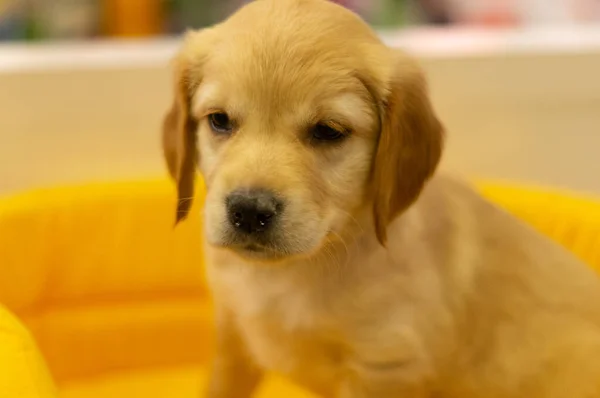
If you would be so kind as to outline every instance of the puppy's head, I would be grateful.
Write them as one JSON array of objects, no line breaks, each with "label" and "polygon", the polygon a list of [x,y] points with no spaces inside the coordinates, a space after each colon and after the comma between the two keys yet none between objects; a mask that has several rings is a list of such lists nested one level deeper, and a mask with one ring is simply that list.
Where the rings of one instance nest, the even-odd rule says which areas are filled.
[{"label": "puppy's head", "polygon": [[330,238],[338,235],[354,222],[355,217],[371,207],[377,238],[385,244],[388,223],[416,199],[424,184],[436,168],[442,148],[442,129],[430,106],[423,77],[417,66],[405,56],[384,46],[366,24],[348,10],[323,0],[263,0],[251,3],[222,24],[210,29],[188,34],[175,63],[175,101],[164,122],[163,141],[169,170],[178,183],[179,198],[178,219],[185,217],[190,208],[195,171],[199,166],[208,190],[205,208],[206,235],[210,244],[229,248],[246,257],[268,260],[313,254]]}]

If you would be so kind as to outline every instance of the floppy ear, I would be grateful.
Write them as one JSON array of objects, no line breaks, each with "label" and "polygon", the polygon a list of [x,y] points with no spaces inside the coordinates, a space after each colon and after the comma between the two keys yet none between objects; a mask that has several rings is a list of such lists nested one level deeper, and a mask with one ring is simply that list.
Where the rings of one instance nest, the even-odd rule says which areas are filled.
[{"label": "floppy ear", "polygon": [[165,158],[171,177],[176,181],[178,196],[176,222],[183,220],[187,215],[192,205],[196,172],[198,161],[197,136],[198,121],[191,112],[192,96],[202,80],[202,67],[208,55],[213,42],[216,37],[213,33],[213,29],[208,28],[197,31],[191,31],[186,33],[181,50],[175,60],[174,65],[175,79],[173,104],[163,120],[162,142]]},{"label": "floppy ear", "polygon": [[394,72],[389,86],[387,98],[383,102],[381,130],[373,166],[374,198],[374,218],[376,234],[380,242],[385,245],[387,237],[387,227],[392,220],[416,200],[426,182],[433,174],[440,159],[443,145],[443,128],[433,111],[428,95],[425,78],[419,66],[399,52],[395,59]]},{"label": "floppy ear", "polygon": [[182,220],[187,216],[192,204],[196,167],[198,161],[197,142],[197,131],[198,123],[191,114],[191,94],[194,86],[188,75],[189,69],[181,59],[176,62],[175,79],[175,95],[173,103],[163,122],[162,141],[164,154],[170,175],[176,181],[178,196],[176,223]]}]

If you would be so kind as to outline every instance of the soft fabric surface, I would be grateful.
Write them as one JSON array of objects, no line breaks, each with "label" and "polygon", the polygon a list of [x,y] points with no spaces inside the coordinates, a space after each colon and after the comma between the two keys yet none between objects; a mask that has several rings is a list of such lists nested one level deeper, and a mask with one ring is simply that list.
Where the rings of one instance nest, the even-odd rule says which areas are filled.
[{"label": "soft fabric surface", "polygon": [[[174,227],[175,194],[170,181],[146,182],[92,185],[72,188],[41,190],[0,200],[0,302],[20,318],[26,329],[4,310],[0,311],[0,397],[17,398],[44,398],[53,396],[52,384],[46,370],[46,362],[59,389],[60,398],[126,397],[196,397],[205,379],[205,367],[211,351],[211,311],[202,271],[201,225],[198,212],[183,224]],[[567,247],[591,265],[600,269],[600,202],[557,192],[495,184],[482,184],[481,189],[484,194]],[[257,397],[279,397],[300,398],[309,396],[281,379],[270,377]],[[33,335],[45,360],[38,353],[28,331]]]},{"label": "soft fabric surface", "polygon": [[24,328],[16,318],[0,306],[0,396],[8,398],[50,398],[55,396],[56,391],[44,362],[40,356],[36,346],[28,331]]}]

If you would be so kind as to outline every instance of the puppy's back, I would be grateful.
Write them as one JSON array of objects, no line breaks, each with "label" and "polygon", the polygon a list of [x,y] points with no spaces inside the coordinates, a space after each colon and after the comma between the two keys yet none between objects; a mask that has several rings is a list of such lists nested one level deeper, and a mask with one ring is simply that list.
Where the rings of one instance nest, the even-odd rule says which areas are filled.
[{"label": "puppy's back", "polygon": [[[464,381],[458,389],[465,396],[482,396],[543,398],[576,397],[600,397],[600,279],[597,274],[565,249],[506,212],[496,207],[462,184],[445,177],[436,177],[426,190],[419,205],[429,209],[429,225],[444,225],[448,232],[445,253],[446,272],[454,284],[452,293],[462,295],[455,301],[463,303],[458,317],[460,353],[451,367],[451,379]],[[439,210],[446,208],[443,215],[439,216]],[[446,221],[435,220],[436,214]],[[490,395],[490,391],[498,391],[497,395]]]}]

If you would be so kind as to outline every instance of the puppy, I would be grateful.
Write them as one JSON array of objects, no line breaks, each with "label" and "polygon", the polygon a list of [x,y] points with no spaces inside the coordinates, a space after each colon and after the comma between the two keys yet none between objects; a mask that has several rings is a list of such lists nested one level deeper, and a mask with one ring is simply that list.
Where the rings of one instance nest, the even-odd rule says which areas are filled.
[{"label": "puppy", "polygon": [[179,191],[178,221],[189,212],[197,167],[207,187],[204,215],[208,275],[216,306],[217,350],[207,397],[212,398],[249,398],[266,370],[282,373],[320,396],[344,398],[600,398],[600,284],[597,276],[567,252],[487,202],[461,183],[434,173],[442,151],[444,132],[430,104],[423,73],[409,57],[388,47],[352,12],[324,0],[259,0],[249,4],[220,25],[188,34],[175,61],[175,101],[165,120],[163,136],[166,159]]}]

